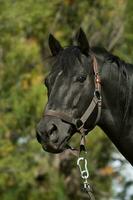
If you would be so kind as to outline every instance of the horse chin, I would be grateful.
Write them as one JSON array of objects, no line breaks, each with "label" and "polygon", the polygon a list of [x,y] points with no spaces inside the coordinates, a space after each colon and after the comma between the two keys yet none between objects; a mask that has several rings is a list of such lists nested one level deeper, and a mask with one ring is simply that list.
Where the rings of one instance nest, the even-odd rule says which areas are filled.
[{"label": "horse chin", "polygon": [[67,148],[68,150],[68,145],[66,144],[63,145],[63,143],[61,146],[49,145],[42,145],[43,150],[47,152],[56,154],[64,152]]},{"label": "horse chin", "polygon": [[61,153],[65,150],[59,149],[54,149],[44,148],[43,146],[43,150],[50,153],[57,154]]}]

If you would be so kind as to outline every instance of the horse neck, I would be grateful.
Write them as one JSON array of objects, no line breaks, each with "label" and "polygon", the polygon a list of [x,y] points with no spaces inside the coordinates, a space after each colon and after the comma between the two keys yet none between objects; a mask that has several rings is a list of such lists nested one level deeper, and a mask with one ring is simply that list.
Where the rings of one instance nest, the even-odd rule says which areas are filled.
[{"label": "horse neck", "polygon": [[[102,91],[102,111],[100,123],[102,125],[109,127],[109,129],[112,133],[112,128],[114,133],[119,131],[123,125],[122,121],[123,115],[121,108],[120,102],[120,98],[124,98],[120,96],[120,80],[121,82],[120,70],[117,65],[116,63],[104,63],[106,64],[102,65],[101,73]],[[124,102],[124,99],[123,100]]]},{"label": "horse neck", "polygon": [[[132,102],[133,98],[129,89],[128,84],[129,86],[130,77],[128,77],[128,74],[124,65],[122,66],[118,66],[118,64],[114,62],[115,63],[105,63],[102,67],[101,71],[102,89],[102,100],[103,98],[102,109],[101,118],[98,124],[108,136],[118,149],[131,164],[133,165],[133,157],[131,147],[132,149],[133,143],[133,134],[131,134],[133,131],[133,126],[131,122],[133,119],[133,112],[131,118],[129,121],[128,114],[130,106],[130,102]],[[129,97],[130,95],[130,99],[129,101]],[[128,129],[128,134],[127,132]]]}]

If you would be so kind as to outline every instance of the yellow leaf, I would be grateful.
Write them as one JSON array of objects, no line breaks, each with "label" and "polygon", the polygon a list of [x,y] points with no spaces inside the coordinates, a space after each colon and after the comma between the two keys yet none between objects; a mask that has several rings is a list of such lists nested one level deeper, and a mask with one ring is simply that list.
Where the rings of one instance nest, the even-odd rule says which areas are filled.
[{"label": "yellow leaf", "polygon": [[113,174],[114,173],[114,169],[110,166],[106,166],[106,167],[99,169],[98,172],[101,176],[108,176]]}]

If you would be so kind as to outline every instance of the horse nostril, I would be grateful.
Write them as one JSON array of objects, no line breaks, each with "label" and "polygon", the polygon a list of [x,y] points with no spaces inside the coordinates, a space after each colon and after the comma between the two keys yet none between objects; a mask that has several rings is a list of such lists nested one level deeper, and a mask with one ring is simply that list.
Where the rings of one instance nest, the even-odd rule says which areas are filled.
[{"label": "horse nostril", "polygon": [[54,124],[52,124],[52,125],[48,131],[49,136],[50,135],[57,130],[57,126]]},{"label": "horse nostril", "polygon": [[50,137],[50,141],[54,143],[58,142],[58,138],[59,138],[56,131],[57,130],[57,126],[54,124],[52,124],[51,129],[49,129],[48,133]]},{"label": "horse nostril", "polygon": [[42,130],[38,128],[37,127],[36,133],[36,137],[39,143],[45,142],[45,143],[49,141],[49,139],[54,142],[55,141],[56,142],[58,140],[56,132],[57,128],[58,127],[54,124],[50,124],[50,126],[47,126]]}]

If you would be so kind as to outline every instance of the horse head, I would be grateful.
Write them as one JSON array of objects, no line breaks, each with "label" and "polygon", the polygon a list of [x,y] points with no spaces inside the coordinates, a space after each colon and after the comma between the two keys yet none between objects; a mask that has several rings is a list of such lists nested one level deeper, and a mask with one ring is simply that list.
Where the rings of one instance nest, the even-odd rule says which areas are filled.
[{"label": "horse head", "polygon": [[[48,92],[48,101],[45,110],[44,114],[37,127],[37,137],[38,141],[42,144],[44,150],[54,153],[58,153],[63,151],[69,147],[68,142],[73,135],[81,125],[82,121],[80,120],[83,115],[90,104],[93,97],[95,88],[93,64],[93,58],[89,44],[86,36],[84,32],[80,29],[76,35],[77,46],[70,46],[64,49],[57,40],[50,33],[49,40],[49,45],[54,61],[51,72],[49,74],[45,79],[45,84],[47,88]],[[84,124],[84,128],[85,132],[93,128],[93,125],[96,119],[97,113],[97,109],[94,109],[93,114],[89,118],[85,120]]]}]

